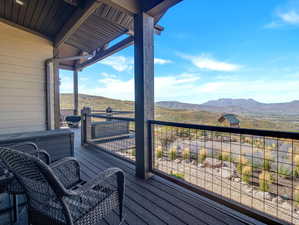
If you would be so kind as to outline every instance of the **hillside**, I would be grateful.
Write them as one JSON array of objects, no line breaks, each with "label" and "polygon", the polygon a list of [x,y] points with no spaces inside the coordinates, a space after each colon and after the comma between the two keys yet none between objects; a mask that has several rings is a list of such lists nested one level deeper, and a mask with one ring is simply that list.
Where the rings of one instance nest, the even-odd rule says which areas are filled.
[{"label": "hillside", "polygon": [[270,114],[274,114],[279,115],[283,113],[285,115],[294,115],[299,113],[299,100],[294,101],[290,102],[280,103],[262,103],[257,101],[253,99],[219,99],[217,100],[212,100],[202,104],[193,104],[185,103],[174,101],[167,101],[157,102],[157,106],[158,105],[162,107],[166,107],[172,109],[177,109],[200,110],[204,110],[212,112],[221,112],[241,114],[261,114],[265,115]]},{"label": "hillside", "polygon": [[[195,105],[196,109],[192,108],[185,107],[185,105],[189,106],[194,104],[176,103],[178,108],[172,109],[169,105],[165,107],[161,107],[160,101],[156,106],[155,111],[155,119],[159,120],[189,123],[212,125],[219,125],[218,120],[222,113],[220,112],[214,112],[203,110],[197,105]],[[93,96],[80,94],[79,97],[79,108],[83,108],[84,106],[88,106],[95,110],[103,110],[109,106],[116,110],[134,110],[134,103],[131,101],[125,101],[97,96]],[[283,130],[295,130],[296,128],[295,124],[274,121],[262,119],[257,119],[253,117],[241,115],[237,115],[241,122],[241,127],[246,128],[258,128],[262,129]],[[61,109],[72,109],[73,99],[72,94],[61,94]]]}]

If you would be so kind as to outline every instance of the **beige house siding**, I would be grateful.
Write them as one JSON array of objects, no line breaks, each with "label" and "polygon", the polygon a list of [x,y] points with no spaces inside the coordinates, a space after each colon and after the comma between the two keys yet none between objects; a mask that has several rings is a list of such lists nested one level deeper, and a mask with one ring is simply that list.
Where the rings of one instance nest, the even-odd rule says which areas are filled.
[{"label": "beige house siding", "polygon": [[45,68],[44,64],[46,59],[53,57],[53,48],[51,42],[40,37],[0,22],[0,134],[15,133],[20,132],[46,130],[46,116],[45,77]]}]

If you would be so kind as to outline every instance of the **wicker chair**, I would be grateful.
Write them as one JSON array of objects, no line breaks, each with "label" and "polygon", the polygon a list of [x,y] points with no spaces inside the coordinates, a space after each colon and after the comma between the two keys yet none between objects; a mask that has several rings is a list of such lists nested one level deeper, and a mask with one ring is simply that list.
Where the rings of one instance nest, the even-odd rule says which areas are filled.
[{"label": "wicker chair", "polygon": [[37,158],[25,153],[7,148],[0,148],[0,158],[9,170],[13,173],[20,184],[24,187],[28,200],[29,222],[33,225],[90,225],[97,224],[114,209],[119,209],[120,225],[123,221],[124,174],[121,169],[115,168],[108,169],[101,173],[94,179],[88,182],[82,181],[80,177],[80,168],[78,162],[73,158],[65,158],[49,165],[49,166]]},{"label": "wicker chair", "polygon": [[[12,149],[21,151],[32,155],[38,158],[44,162],[49,165],[51,163],[51,159],[49,154],[45,151],[44,150],[40,150],[36,144],[32,142],[22,142],[20,143],[7,145],[6,147],[12,148]],[[9,184],[5,186],[6,191],[11,194],[24,194],[25,192],[24,188],[23,187],[18,181],[17,179],[12,179],[10,183]],[[5,169],[5,165],[1,165],[1,159],[0,162],[0,166],[4,167]]]}]

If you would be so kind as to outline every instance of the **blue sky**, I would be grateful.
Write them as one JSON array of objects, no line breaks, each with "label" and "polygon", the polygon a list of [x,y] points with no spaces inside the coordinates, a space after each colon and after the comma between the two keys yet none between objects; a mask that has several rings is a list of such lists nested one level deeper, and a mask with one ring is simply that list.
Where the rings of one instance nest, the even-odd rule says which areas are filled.
[{"label": "blue sky", "polygon": [[[194,103],[200,103],[219,98],[253,98],[261,102],[281,102],[299,99],[299,0],[293,0],[199,0],[185,0],[168,11],[159,23],[166,28],[160,36],[155,35],[155,101],[172,100]],[[86,69],[79,73],[79,92],[82,93],[126,100],[134,100],[133,46],[122,51]],[[72,92],[72,73],[65,71],[61,71],[61,92],[66,93]]]}]

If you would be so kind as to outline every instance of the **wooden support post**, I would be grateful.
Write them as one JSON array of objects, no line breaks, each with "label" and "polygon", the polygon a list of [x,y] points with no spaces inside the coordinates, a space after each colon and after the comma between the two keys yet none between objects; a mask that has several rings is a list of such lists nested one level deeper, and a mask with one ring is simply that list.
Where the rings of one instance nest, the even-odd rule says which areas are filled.
[{"label": "wooden support post", "polygon": [[74,115],[78,115],[78,111],[79,113],[78,108],[79,110],[78,97],[79,97],[78,94],[78,71],[76,70],[74,70],[73,75],[73,86],[74,94],[73,92],[74,102]]},{"label": "wooden support post", "polygon": [[145,13],[141,12],[134,16],[134,40],[135,46],[134,50],[135,70],[135,119],[136,141],[136,176],[143,179],[146,179],[151,176],[150,171],[150,165],[151,161],[150,152],[150,135],[147,126],[147,121],[153,119],[154,119],[154,19]]},{"label": "wooden support post", "polygon": [[59,62],[56,60],[54,60],[54,66],[53,64],[54,70],[53,68],[54,74],[54,127],[55,129],[59,129],[60,127],[60,86],[59,69]]},{"label": "wooden support post", "polygon": [[91,117],[87,115],[91,114],[91,108],[87,107],[84,107],[81,111],[81,145],[83,145],[87,143],[87,141],[91,139]]}]

